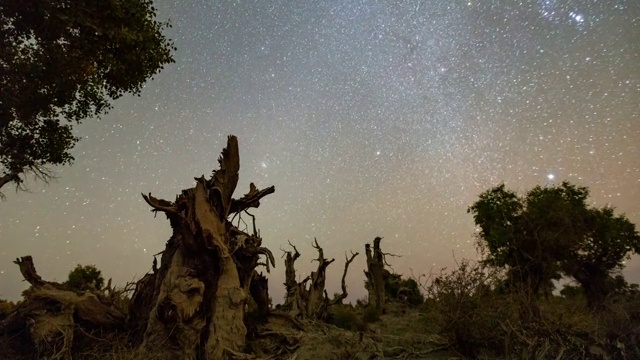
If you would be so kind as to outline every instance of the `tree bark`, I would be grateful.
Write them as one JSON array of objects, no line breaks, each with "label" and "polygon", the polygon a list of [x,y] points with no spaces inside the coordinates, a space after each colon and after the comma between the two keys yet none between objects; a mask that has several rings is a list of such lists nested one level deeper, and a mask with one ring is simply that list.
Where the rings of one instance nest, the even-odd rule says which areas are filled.
[{"label": "tree bark", "polygon": [[374,307],[378,311],[382,312],[384,308],[385,302],[384,267],[385,263],[384,254],[381,250],[380,245],[381,238],[377,236],[374,240],[373,252],[369,243],[365,245],[365,249],[367,265],[367,270],[365,274],[367,278],[367,285],[369,305]]},{"label": "tree bark", "polygon": [[239,214],[251,207],[258,207],[261,198],[274,192],[274,186],[259,191],[252,183],[248,193],[239,200],[231,199],[238,182],[239,160],[238,143],[236,137],[230,135],[226,146],[218,160],[219,166],[210,179],[197,178],[195,187],[182,191],[174,202],[143,195],[145,201],[156,211],[164,212],[171,223],[173,234],[163,250],[159,270],[143,282],[135,292],[132,301],[132,311],[140,313],[146,311],[149,315],[140,350],[162,354],[167,359],[226,359],[225,353],[243,352],[247,329],[244,322],[245,306],[260,255],[266,255],[266,264],[275,265],[271,252],[261,246],[261,240],[254,225],[253,235],[242,231],[228,220],[229,216]]}]

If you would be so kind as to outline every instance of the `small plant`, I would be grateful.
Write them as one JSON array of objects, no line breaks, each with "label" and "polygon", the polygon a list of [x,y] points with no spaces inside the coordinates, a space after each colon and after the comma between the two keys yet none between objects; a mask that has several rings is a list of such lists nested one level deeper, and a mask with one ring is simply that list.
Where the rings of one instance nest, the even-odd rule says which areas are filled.
[{"label": "small plant", "polygon": [[91,289],[101,290],[104,284],[104,279],[100,270],[99,270],[93,265],[87,265],[83,266],[79,264],[68,274],[68,279],[65,283],[68,287],[74,290],[85,291]]}]

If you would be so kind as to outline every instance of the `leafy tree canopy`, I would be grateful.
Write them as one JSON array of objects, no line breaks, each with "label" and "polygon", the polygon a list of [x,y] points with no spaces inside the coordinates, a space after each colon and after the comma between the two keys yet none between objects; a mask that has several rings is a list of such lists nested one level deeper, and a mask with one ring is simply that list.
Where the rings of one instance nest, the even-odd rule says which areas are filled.
[{"label": "leafy tree canopy", "polygon": [[631,254],[640,252],[640,237],[634,225],[623,215],[615,215],[613,207],[598,208],[587,206],[589,192],[587,188],[564,182],[560,185],[549,187],[535,187],[524,196],[520,196],[500,185],[481,194],[478,201],[469,208],[479,229],[479,243],[489,251],[484,262],[490,265],[508,268],[510,275],[510,281],[527,285],[535,291],[548,290],[551,281],[565,275],[573,277],[581,284],[588,298],[592,300],[611,292],[616,283],[615,276],[622,269],[624,262]]},{"label": "leafy tree canopy", "polygon": [[39,178],[46,181],[52,178],[48,165],[64,165],[74,161],[70,151],[78,140],[73,134],[71,125],[80,123],[83,119],[105,113],[110,107],[110,101],[126,93],[139,94],[145,82],[172,60],[173,45],[161,32],[168,24],[156,21],[156,11],[151,0],[2,0],[0,4],[0,85],[0,187],[12,182],[20,188],[26,173],[32,173]]},{"label": "leafy tree canopy", "polygon": [[83,266],[79,264],[68,274],[68,279],[64,284],[75,290],[79,290],[84,291],[92,288],[93,287],[98,290],[102,289],[104,283],[104,279],[100,270],[99,270],[93,265],[87,265]]}]

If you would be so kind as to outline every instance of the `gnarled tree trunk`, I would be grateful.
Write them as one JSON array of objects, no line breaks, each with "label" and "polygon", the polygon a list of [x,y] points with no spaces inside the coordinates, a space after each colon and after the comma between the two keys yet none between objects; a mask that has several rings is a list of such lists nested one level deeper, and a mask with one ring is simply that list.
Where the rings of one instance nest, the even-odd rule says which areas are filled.
[{"label": "gnarled tree trunk", "polygon": [[261,198],[274,192],[274,186],[259,191],[252,183],[249,192],[239,200],[231,198],[238,182],[239,160],[238,143],[236,137],[230,135],[226,146],[218,160],[220,168],[213,172],[211,179],[197,178],[195,187],[183,191],[174,202],[154,198],[150,195],[143,197],[153,210],[164,212],[171,223],[173,234],[162,253],[160,267],[143,280],[133,297],[131,311],[139,314],[145,312],[149,314],[148,319],[143,317],[136,320],[146,325],[140,350],[163,354],[168,359],[224,359],[227,353],[243,352],[247,330],[244,323],[245,305],[260,254],[267,255],[266,264],[274,264],[273,256],[269,250],[261,246],[261,239],[254,226],[252,234],[242,231],[228,220],[231,215],[239,215],[252,207],[258,207]]},{"label": "gnarled tree trunk", "polygon": [[365,247],[367,265],[367,269],[365,272],[367,279],[367,285],[369,305],[374,307],[378,311],[383,311],[385,303],[384,268],[385,263],[384,254],[381,250],[380,245],[381,237],[375,237],[373,245],[373,252],[369,243]]}]

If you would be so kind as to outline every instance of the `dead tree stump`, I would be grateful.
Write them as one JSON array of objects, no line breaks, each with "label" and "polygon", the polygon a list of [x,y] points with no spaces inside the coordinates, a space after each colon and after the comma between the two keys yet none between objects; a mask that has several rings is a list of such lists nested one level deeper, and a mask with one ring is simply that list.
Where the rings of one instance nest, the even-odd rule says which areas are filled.
[{"label": "dead tree stump", "polygon": [[261,246],[262,240],[254,224],[252,233],[241,230],[229,218],[248,214],[247,209],[259,207],[261,198],[276,191],[273,186],[259,191],[252,182],[248,193],[239,199],[231,198],[238,183],[239,159],[238,142],[236,136],[230,136],[218,160],[220,169],[214,171],[211,178],[195,178],[196,186],[185,190],[172,202],[147,195],[142,196],[155,212],[164,212],[170,222],[173,233],[162,254],[159,268],[142,282],[133,295],[131,311],[137,314],[149,314],[138,318],[139,325],[146,320],[141,351],[151,351],[162,354],[166,359],[200,359],[219,360],[227,358],[225,354],[243,352],[247,329],[244,323],[245,305],[261,254],[268,258],[262,264],[275,265],[271,251]]},{"label": "dead tree stump", "polygon": [[372,251],[370,244],[366,243],[365,248],[367,267],[365,273],[367,280],[368,301],[370,306],[372,306],[381,313],[384,309],[385,301],[384,267],[385,263],[384,254],[380,247],[380,242],[383,238],[375,237]]}]

